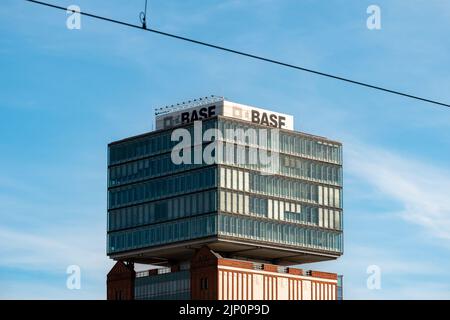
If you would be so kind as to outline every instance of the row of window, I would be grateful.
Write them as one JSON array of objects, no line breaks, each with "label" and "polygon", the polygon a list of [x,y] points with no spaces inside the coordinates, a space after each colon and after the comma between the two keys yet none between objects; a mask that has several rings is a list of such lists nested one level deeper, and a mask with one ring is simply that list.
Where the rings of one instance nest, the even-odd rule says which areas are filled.
[{"label": "row of window", "polygon": [[209,167],[204,169],[192,171],[181,174],[171,176],[152,180],[127,186],[114,188],[109,190],[109,209],[113,209],[122,206],[136,204],[145,201],[150,201],[164,197],[168,197],[214,187],[216,186],[216,171],[214,167]]},{"label": "row of window", "polygon": [[[149,158],[141,159],[133,162],[115,166],[109,169],[109,186],[115,186],[126,183],[134,182],[138,180],[145,179],[178,172],[190,169],[199,166],[199,164],[188,163],[174,164],[171,158],[171,154],[169,153]],[[340,167],[335,165],[328,165],[321,163],[306,160],[291,156],[286,156],[282,155],[270,172],[283,174],[289,176],[297,177],[310,180],[338,185],[342,185],[342,171]],[[219,163],[236,165],[255,170],[268,171],[268,167],[257,162],[256,164],[250,164],[251,162],[246,160],[241,163],[236,158],[229,161],[225,159]]]},{"label": "row of window", "polygon": [[145,277],[138,277],[135,281],[135,300],[165,300],[186,299],[190,299],[190,273],[187,269],[186,271],[173,272]]},{"label": "row of window", "polygon": [[260,170],[272,173],[282,173],[288,175],[296,176],[308,179],[312,179],[330,183],[339,184],[342,179],[341,172],[339,164],[313,161],[292,155],[287,155],[280,153],[276,150],[270,150],[261,149],[259,145],[248,147],[230,142],[220,144],[216,144],[214,148],[219,148],[216,156],[215,161],[219,163],[235,165],[255,170]]},{"label": "row of window", "polygon": [[215,235],[217,234],[217,214],[199,216],[151,225],[135,229],[115,232],[108,234],[108,253],[111,253],[146,247],[156,246],[179,241],[183,241]]},{"label": "row of window", "polygon": [[298,246],[325,250],[338,252],[342,252],[342,233],[303,227],[293,224],[283,224],[270,221],[262,221],[241,216],[221,215],[219,217],[219,224],[218,229],[220,235],[225,235],[240,238]]},{"label": "row of window", "polygon": [[[249,125],[244,125],[241,123],[227,119],[220,119],[218,122],[218,128],[226,141],[240,142],[248,145],[261,146],[268,146],[269,149],[278,149],[282,152],[309,157],[315,159],[342,164],[342,150],[341,146],[333,143],[328,143],[308,137],[292,133],[280,132],[278,136],[270,133],[270,130]],[[111,145],[109,149],[109,164],[114,164],[123,161],[170,151],[179,141],[171,141],[171,130],[139,138],[118,144]],[[203,132],[211,128],[216,127],[217,119],[202,121]],[[192,134],[193,126],[189,126],[185,128]],[[229,137],[231,131],[233,136]],[[276,138],[276,142],[271,140]],[[264,129],[263,133],[259,132]]]},{"label": "row of window", "polygon": [[243,168],[261,171],[266,173],[277,174],[282,174],[288,176],[325,183],[338,185],[342,185],[342,166],[303,159],[296,156],[289,156],[274,152],[267,152],[256,149],[242,149],[237,145],[232,145],[231,149],[224,147],[223,155],[221,155],[219,163],[230,165],[238,166]]},{"label": "row of window", "polygon": [[[278,149],[282,152],[297,155],[308,157],[324,161],[333,162],[338,164],[342,164],[342,148],[339,144],[328,143],[293,133],[280,132],[278,137],[270,130],[249,125],[245,125],[241,123],[227,119],[220,119],[218,126],[223,135],[225,140],[234,141],[238,141],[243,144],[268,146],[269,148]],[[251,130],[255,130],[256,134],[251,133]],[[228,132],[233,133],[233,135],[227,134]],[[258,132],[264,129],[263,133]],[[243,132],[238,130],[243,128]]]},{"label": "row of window", "polygon": [[342,212],[338,210],[334,210],[315,206],[303,205],[297,203],[254,197],[250,197],[250,212],[257,212],[258,217],[259,216],[277,219],[285,221],[306,224],[327,228],[342,230]]},{"label": "row of window", "polygon": [[[220,210],[223,212],[257,216],[272,219],[314,225],[327,228],[342,229],[341,211],[303,205],[291,202],[281,201],[235,193],[222,191],[220,194]],[[203,214],[216,211],[216,190],[211,190],[206,192],[196,193],[149,203],[109,211],[109,231],[140,226],[141,225],[156,223],[181,218]]]},{"label": "row of window", "polygon": [[139,205],[109,211],[108,228],[109,231],[139,226],[144,224],[148,224],[160,222],[202,214],[216,211],[217,192],[214,190],[204,192],[196,193]]},{"label": "row of window", "polygon": [[275,174],[280,172],[280,154],[271,150],[260,149],[259,146],[247,147],[238,144],[230,143],[216,145],[217,151],[216,162],[223,164],[233,165],[243,167],[249,169],[262,171]]},{"label": "row of window", "polygon": [[339,208],[343,208],[341,193],[342,193],[342,189],[333,188],[319,185],[318,188],[318,203],[322,205],[327,206]]},{"label": "row of window", "polygon": [[281,162],[280,169],[281,174],[309,179],[320,182],[325,183],[330,183],[342,186],[342,167],[334,165],[327,165],[323,163],[314,162],[305,160],[292,156],[286,156],[282,154],[280,164]]},{"label": "row of window", "polygon": [[314,207],[302,206],[303,211],[299,212],[292,212],[286,211],[284,214],[284,220],[291,222],[297,222],[311,224],[321,227],[326,228],[341,230],[343,229],[342,211]]},{"label": "row of window", "polygon": [[341,197],[341,190],[337,188],[313,184],[306,183],[302,181],[275,176],[250,173],[250,191],[267,195],[316,203],[320,205],[331,206],[331,207],[342,208]]},{"label": "row of window", "polygon": [[174,164],[171,158],[171,154],[169,153],[149,158],[142,159],[133,162],[115,166],[109,169],[109,186],[116,186],[121,184],[134,182],[138,180],[151,178],[159,176],[178,172],[191,169],[200,165],[196,164]]},{"label": "row of window", "polygon": [[[118,144],[111,145],[109,148],[109,160],[108,164],[111,165],[125,161],[166,152],[171,151],[173,147],[179,143],[178,141],[171,141],[171,131],[166,131],[157,133]],[[202,121],[203,132],[216,126],[216,120],[215,120]],[[193,125],[186,128],[191,134],[193,137]]]},{"label": "row of window", "polygon": [[162,223],[128,231],[115,232],[108,235],[109,253],[154,246],[175,242],[210,236],[217,234],[247,239],[306,247],[341,252],[342,250],[342,233],[303,227],[293,224],[284,224],[271,221],[264,221],[252,219],[242,216],[235,216],[220,214],[217,221],[217,215],[208,215]]},{"label": "row of window", "polygon": [[242,191],[249,191],[250,189],[249,184],[250,186],[250,176],[249,172],[235,169],[220,167],[220,187],[225,188],[232,189]]},{"label": "row of window", "polygon": [[334,210],[307,205],[303,205],[298,203],[276,200],[233,192],[221,191],[219,199],[219,208],[221,212],[226,212],[238,214],[247,215],[265,218],[317,226],[327,228],[342,230],[342,213],[338,210]]},{"label": "row of window", "polygon": [[342,183],[342,170],[340,166],[335,164],[330,164],[304,159],[294,156],[289,156],[274,152],[267,152],[256,149],[246,149],[241,146],[231,144],[230,148],[223,146],[223,153],[219,158],[218,163],[237,166],[249,169],[261,171],[268,173],[276,174],[280,173],[289,176],[302,178],[320,182],[341,185]]},{"label": "row of window", "polygon": [[281,135],[280,147],[280,151],[296,155],[301,155],[324,161],[337,163],[338,164],[342,164],[342,146],[324,142],[317,140],[312,140],[290,134],[283,132]]},{"label": "row of window", "polygon": [[238,143],[249,146],[259,146],[268,149],[278,149],[279,143],[279,133],[280,131],[274,128],[266,127],[262,128],[249,124],[245,124],[229,119],[219,119],[218,128],[221,134],[221,140],[232,143]]},{"label": "row of window", "polygon": [[[245,158],[241,161],[236,156],[231,159],[225,158],[218,163],[237,165],[246,168],[274,173],[280,173],[289,176],[297,177],[325,183],[329,183],[337,185],[342,185],[342,172],[341,167],[334,165],[328,165],[303,159],[297,157],[281,155],[281,158],[276,160],[272,165],[261,164],[261,162]],[[167,153],[159,156],[137,160],[133,162],[115,166],[109,169],[109,186],[115,186],[126,183],[134,182],[138,180],[145,179],[178,172],[201,166],[198,164],[188,163],[174,164],[171,158],[171,154]],[[245,151],[249,157],[249,149]],[[268,156],[279,155],[273,153]]]}]

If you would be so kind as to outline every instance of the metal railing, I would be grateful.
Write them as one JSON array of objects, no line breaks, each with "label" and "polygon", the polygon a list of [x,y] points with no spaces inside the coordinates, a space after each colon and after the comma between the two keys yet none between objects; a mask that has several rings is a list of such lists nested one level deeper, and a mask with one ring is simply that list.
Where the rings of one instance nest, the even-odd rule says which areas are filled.
[{"label": "metal railing", "polygon": [[176,105],[170,105],[158,108],[155,108],[155,116],[157,116],[184,109],[191,108],[207,104],[224,101],[224,97],[221,97],[212,95],[208,97],[197,98],[199,99],[190,100],[175,104]]},{"label": "metal railing", "polygon": [[155,272],[154,270],[156,270],[156,272],[155,274],[166,274],[171,272],[171,268],[167,267],[162,268],[154,269],[153,269],[142,271],[137,272],[136,274],[136,278],[146,277],[150,275],[151,272]]},{"label": "metal railing", "polygon": [[263,264],[261,263],[254,263],[253,265],[253,269],[256,270],[263,270]]}]

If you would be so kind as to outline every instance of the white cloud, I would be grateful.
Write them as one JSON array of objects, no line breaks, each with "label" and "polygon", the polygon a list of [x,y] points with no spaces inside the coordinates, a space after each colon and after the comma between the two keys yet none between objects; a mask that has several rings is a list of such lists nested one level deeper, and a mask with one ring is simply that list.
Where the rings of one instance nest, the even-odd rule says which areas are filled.
[{"label": "white cloud", "polygon": [[18,281],[14,279],[1,282],[2,290],[0,293],[0,299],[9,300],[59,300],[67,299],[72,300],[101,299],[105,299],[106,295],[105,286],[95,285],[97,286],[85,286],[83,279],[79,290],[70,290],[66,288],[64,279],[58,283],[43,280],[37,277],[36,278],[23,281]]},{"label": "white cloud", "polygon": [[450,173],[447,169],[434,166],[409,157],[405,155],[401,155],[385,150],[353,143],[347,145],[346,151],[347,161],[345,166],[349,173],[368,183],[385,196],[400,203],[404,209],[399,214],[404,220],[422,227],[432,237],[450,242]]},{"label": "white cloud", "polygon": [[[378,227],[379,242],[374,240],[373,234],[366,236],[364,232],[369,232],[369,224],[358,233],[355,229],[344,231],[346,242],[345,254],[337,261],[301,266],[307,268],[336,272],[344,275],[344,296],[348,299],[449,299],[449,287],[447,283],[447,266],[443,255],[450,246],[450,173],[447,168],[435,165],[419,158],[364,144],[349,135],[344,144],[346,183],[352,184],[353,194],[349,197],[361,200],[356,192],[362,183],[363,196],[372,209],[365,213],[356,210],[360,208],[346,208],[347,219],[365,216],[370,217],[367,221]],[[382,290],[369,290],[366,285],[367,275],[366,270],[369,265],[378,265],[382,270]],[[412,227],[410,233],[404,233],[409,239],[399,239],[397,244],[395,235],[383,236],[387,232],[383,227],[390,228],[394,226],[408,230],[413,225],[424,232],[418,233]],[[421,243],[431,251],[423,252],[423,248],[415,248],[414,243]],[[371,207],[379,201],[385,202],[381,209],[378,205]],[[421,241],[427,235],[428,243]],[[442,247],[441,252],[435,245]]]},{"label": "white cloud", "polygon": [[75,264],[94,272],[102,272],[106,269],[107,261],[105,250],[105,236],[103,228],[95,228],[91,225],[90,230],[75,228],[67,228],[67,226],[60,226],[56,232],[51,230],[17,231],[10,228],[0,227],[0,265],[7,267],[16,267],[20,269],[30,269],[51,272],[58,268],[63,267],[63,273],[68,265]]},{"label": "white cloud", "polygon": [[[351,243],[347,246],[345,255],[337,261],[332,261],[302,265],[299,268],[334,272],[344,275],[344,299],[449,299],[449,285],[445,282],[447,273],[447,266],[413,255],[403,248],[392,248],[384,243],[380,246],[376,243],[365,245]],[[370,290],[367,286],[367,279],[371,274],[367,274],[367,268],[372,265],[380,267],[381,285],[380,290]]]},{"label": "white cloud", "polygon": [[394,288],[383,289],[383,287],[379,290],[370,290],[363,286],[357,287],[353,286],[349,287],[344,287],[344,299],[349,299],[356,300],[360,299],[371,300],[423,300],[445,300],[450,299],[450,287],[445,283],[439,282],[419,283],[413,280],[409,280]]},{"label": "white cloud", "polygon": [[[9,289],[2,293],[2,298],[9,299],[17,298],[26,299],[100,299],[105,297],[106,283],[106,274],[112,266],[113,262],[106,257],[104,228],[101,226],[97,227],[91,225],[82,229],[72,226],[59,226],[57,231],[48,229],[48,230],[19,231],[11,228],[0,227],[0,267],[14,270],[14,274],[9,278],[5,278],[0,281],[2,287]],[[67,275],[66,270],[69,265],[78,265],[81,269],[81,290],[68,290],[66,286]],[[42,278],[34,276],[31,280],[26,274],[42,273]]]}]

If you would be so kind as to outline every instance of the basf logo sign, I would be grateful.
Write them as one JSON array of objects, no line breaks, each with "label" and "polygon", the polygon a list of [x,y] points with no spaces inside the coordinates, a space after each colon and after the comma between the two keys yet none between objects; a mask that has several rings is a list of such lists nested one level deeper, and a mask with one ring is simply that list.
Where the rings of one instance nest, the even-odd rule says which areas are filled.
[{"label": "basf logo sign", "polygon": [[189,108],[183,109],[157,116],[156,119],[156,130],[164,129],[197,121],[201,121],[219,115],[238,119],[273,128],[293,130],[293,116],[253,107],[224,100]]}]

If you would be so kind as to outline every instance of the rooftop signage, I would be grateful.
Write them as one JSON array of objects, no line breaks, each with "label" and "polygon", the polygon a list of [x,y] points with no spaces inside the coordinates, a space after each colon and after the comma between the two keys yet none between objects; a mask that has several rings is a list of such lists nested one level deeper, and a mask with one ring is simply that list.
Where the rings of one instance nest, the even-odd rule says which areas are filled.
[{"label": "rooftop signage", "polygon": [[254,107],[240,104],[220,99],[214,99],[214,101],[209,100],[205,100],[203,104],[196,101],[194,107],[188,104],[184,107],[175,108],[166,112],[160,112],[155,115],[156,123],[156,130],[166,129],[172,127],[197,121],[205,120],[218,115],[234,118],[269,127],[281,129],[293,130],[293,116]]}]

